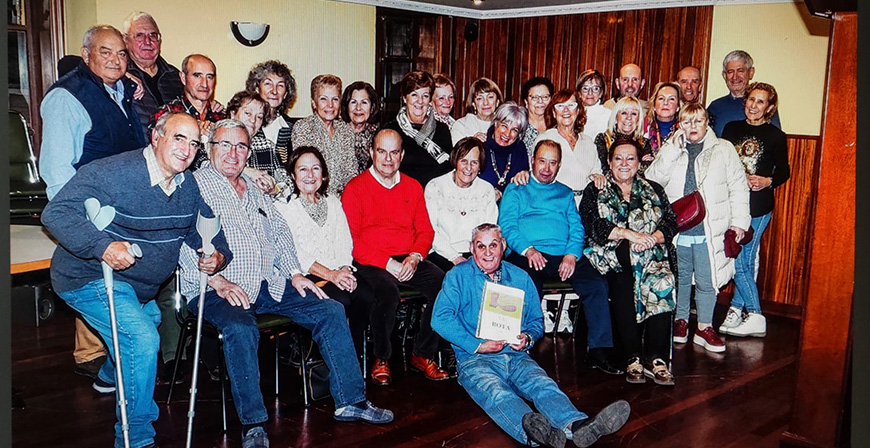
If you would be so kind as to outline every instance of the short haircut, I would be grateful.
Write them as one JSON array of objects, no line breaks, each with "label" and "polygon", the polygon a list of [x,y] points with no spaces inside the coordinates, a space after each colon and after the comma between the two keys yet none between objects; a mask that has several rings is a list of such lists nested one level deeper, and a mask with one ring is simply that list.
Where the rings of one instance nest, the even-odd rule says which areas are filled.
[{"label": "short haircut", "polygon": [[474,137],[466,137],[459,140],[452,150],[450,157],[450,163],[453,168],[457,168],[459,161],[468,155],[472,149],[476,148],[478,149],[480,169],[482,170],[486,162],[486,152],[482,142]]},{"label": "short haircut", "polygon": [[227,116],[231,117],[240,109],[252,101],[261,104],[264,115],[267,119],[270,114],[270,105],[258,95],[258,94],[246,91],[240,91],[233,95],[233,96],[227,104],[226,111]]},{"label": "short haircut", "polygon": [[287,164],[287,170],[292,181],[290,186],[291,190],[291,194],[300,195],[295,183],[295,167],[301,157],[306,154],[313,154],[317,159],[321,166],[322,178],[322,185],[316,192],[322,197],[328,196],[329,174],[327,164],[320,150],[315,147],[309,146],[300,146],[290,154]]},{"label": "short haircut", "polygon": [[376,91],[372,85],[363,81],[356,81],[346,87],[342,95],[340,106],[340,114],[343,121],[350,123],[349,103],[354,92],[360,90],[365,91],[371,103],[371,111],[367,123],[373,124],[378,122],[378,115],[380,111],[380,100]]},{"label": "short haircut", "polygon": [[245,88],[248,92],[259,93],[259,83],[269,74],[274,74],[283,79],[286,87],[286,93],[284,98],[278,107],[274,112],[283,114],[294,104],[297,97],[297,88],[295,79],[287,66],[278,60],[267,60],[267,61],[256,64],[251,68],[246,81]]},{"label": "short haircut", "polygon": [[165,128],[168,121],[173,117],[178,116],[185,115],[190,116],[185,112],[168,112],[160,115],[155,124],[153,130],[157,132],[158,135],[163,136],[165,135]]},{"label": "short haircut", "polygon": [[649,102],[651,103],[646,118],[649,123],[656,119],[655,110],[655,102],[659,92],[665,88],[673,88],[677,94],[677,103],[675,116],[677,115],[680,109],[682,93],[681,92],[681,88],[677,82],[659,82],[655,87]]},{"label": "short haircut", "polygon": [[438,73],[433,76],[435,84],[435,89],[442,87],[449,86],[453,91],[455,96],[456,92],[456,88],[455,84],[450,77],[444,74]]},{"label": "short haircut", "polygon": [[474,106],[474,99],[478,94],[485,93],[494,92],[500,104],[503,100],[503,98],[501,90],[495,82],[488,78],[482,77],[475,81],[471,86],[466,101],[466,113],[477,113]]},{"label": "short haircut", "polygon": [[509,101],[500,105],[495,112],[492,119],[493,125],[498,122],[519,126],[521,135],[523,133],[528,123],[527,112],[526,108],[519,105],[513,101]]},{"label": "short haircut", "polygon": [[94,36],[100,32],[106,31],[111,32],[115,34],[123,41],[123,37],[122,33],[111,25],[94,25],[88,29],[85,33],[83,37],[82,48],[86,48],[90,50]]},{"label": "short haircut", "polygon": [[684,106],[680,111],[677,119],[681,122],[686,119],[693,119],[702,116],[706,119],[708,118],[708,114],[706,110],[702,104],[695,102],[697,103],[690,103]]},{"label": "short haircut", "polygon": [[591,80],[596,81],[601,89],[601,100],[605,97],[606,84],[604,76],[597,70],[593,69],[588,69],[583,72],[579,76],[575,87],[578,93],[580,91],[582,86]]},{"label": "short haircut", "polygon": [[553,140],[548,139],[544,139],[537,142],[535,147],[532,159],[536,158],[538,153],[542,147],[547,146],[552,148],[556,150],[558,154],[560,162],[562,158],[562,151],[561,147],[558,143]]},{"label": "short haircut", "polygon": [[609,119],[607,132],[611,134],[615,133],[617,128],[617,122],[616,118],[622,110],[633,108],[638,111],[638,121],[633,136],[638,139],[643,137],[643,125],[644,113],[643,108],[639,100],[633,97],[626,96],[619,99],[613,108]]},{"label": "short haircut", "polygon": [[[326,86],[336,87],[338,92],[342,92],[342,81],[338,76],[330,74],[321,74],[313,78],[310,85],[310,96],[312,103],[316,103],[316,99],[319,90]],[[312,104],[312,108],[314,111],[314,104]]]},{"label": "short haircut", "polygon": [[122,25],[122,31],[124,35],[128,34],[131,26],[135,22],[141,19],[146,19],[156,28],[158,33],[160,32],[157,24],[155,19],[149,14],[145,12],[139,11],[134,11],[127,16],[124,21]]},{"label": "short haircut", "polygon": [[769,96],[768,101],[772,108],[769,112],[765,111],[762,119],[766,122],[770,121],[775,114],[778,108],[778,95],[775,88],[770,84],[759,82],[755,82],[748,85],[744,94],[744,104],[753,90],[761,90],[767,92]]},{"label": "short haircut", "polygon": [[201,54],[190,54],[183,59],[182,63],[182,67],[181,71],[185,76],[189,74],[188,69],[188,64],[190,59],[194,57],[201,57],[209,61],[215,68],[215,76],[217,73],[216,64],[208,56]]},{"label": "short haircut", "polygon": [[733,61],[738,60],[743,60],[746,65],[747,70],[752,68],[754,63],[752,57],[746,52],[742,50],[733,50],[724,57],[722,65],[723,69],[723,75],[726,71],[727,64]]},{"label": "short haircut", "polygon": [[574,132],[578,135],[582,133],[587,119],[585,109],[579,99],[579,95],[574,91],[566,89],[562,89],[554,94],[544,113],[545,124],[547,128],[552,128],[556,127],[557,121],[554,116],[555,110],[555,105],[568,101],[573,97],[578,104],[576,109],[578,114],[574,124]]},{"label": "short haircut", "polygon": [[471,241],[472,245],[478,235],[485,232],[498,232],[499,238],[503,239],[503,235],[501,227],[497,224],[493,223],[483,223],[472,229]]},{"label": "short haircut", "polygon": [[208,143],[214,143],[214,137],[220,129],[225,129],[229,130],[234,129],[241,129],[248,138],[248,143],[250,143],[250,136],[245,125],[239,121],[232,119],[228,118],[217,121],[209,133],[208,138]]},{"label": "short haircut", "polygon": [[608,161],[612,161],[614,155],[614,151],[617,147],[625,145],[631,146],[635,148],[636,154],[635,154],[638,159],[639,160],[643,152],[643,148],[639,142],[635,139],[628,139],[623,137],[619,137],[612,143],[608,149]]},{"label": "short haircut", "polygon": [[411,71],[403,77],[400,83],[400,93],[402,97],[406,96],[421,88],[428,88],[430,96],[433,94],[435,87],[435,81],[430,73],[423,71]]},{"label": "short haircut", "polygon": [[521,97],[524,101],[528,96],[532,88],[543,85],[547,88],[550,95],[552,95],[554,91],[554,86],[552,82],[549,78],[545,77],[538,76],[531,78],[522,84],[521,89]]}]

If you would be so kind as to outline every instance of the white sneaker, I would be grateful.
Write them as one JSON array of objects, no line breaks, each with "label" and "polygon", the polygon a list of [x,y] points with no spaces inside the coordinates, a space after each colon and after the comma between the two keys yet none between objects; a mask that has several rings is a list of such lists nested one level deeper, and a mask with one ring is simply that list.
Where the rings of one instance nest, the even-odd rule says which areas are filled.
[{"label": "white sneaker", "polygon": [[766,336],[766,319],[763,315],[756,313],[749,313],[745,320],[738,326],[730,329],[728,334],[733,336],[744,337],[748,336],[757,337],[762,337]]},{"label": "white sneaker", "polygon": [[734,307],[730,307],[727,313],[726,317],[724,321],[719,328],[719,333],[726,334],[730,334],[729,331],[734,328],[740,325],[743,321],[742,315],[742,311]]},{"label": "white sneaker", "polygon": [[567,303],[565,307],[562,312],[560,316],[558,327],[558,332],[563,333],[573,333],[574,328],[573,323],[570,317],[568,308]]}]

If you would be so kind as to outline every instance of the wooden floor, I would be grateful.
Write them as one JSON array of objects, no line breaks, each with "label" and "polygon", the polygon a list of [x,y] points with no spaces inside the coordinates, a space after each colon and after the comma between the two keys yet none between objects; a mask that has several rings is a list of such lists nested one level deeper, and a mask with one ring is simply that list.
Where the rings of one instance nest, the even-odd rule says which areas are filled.
[{"label": "wooden floor", "polygon": [[[799,321],[768,316],[768,333],[765,339],[729,339],[725,354],[712,354],[691,344],[676,347],[674,357],[677,387],[667,388],[652,384],[630,385],[622,378],[583,369],[570,338],[546,339],[535,345],[534,356],[582,412],[593,413],[615,399],[625,399],[633,406],[630,420],[619,433],[601,440],[595,447],[776,447],[789,419],[795,378]],[[393,362],[394,385],[384,388],[368,386],[368,397],[373,403],[394,410],[397,420],[385,426],[335,422],[332,418],[334,408],[331,399],[320,401],[305,410],[300,399],[298,377],[290,366],[282,366],[280,397],[274,398],[268,355],[262,354],[263,388],[270,417],[267,427],[273,447],[499,447],[519,446],[489,419],[454,380],[431,382],[414,373],[405,374],[397,360]],[[60,301],[55,316],[37,329],[33,323],[32,299],[13,295],[12,386],[26,402],[26,409],[12,412],[13,447],[111,447],[114,417],[113,396],[101,396],[91,389],[91,380],[73,373],[72,345],[74,325],[71,311]],[[220,387],[206,378],[200,382],[194,434],[194,447],[240,447],[240,426],[230,402],[228,434],[221,434]],[[156,391],[161,414],[156,426],[158,444],[162,447],[184,447],[188,402],[187,383],[176,390],[176,398],[170,406],[163,405],[169,387],[159,384]]]}]

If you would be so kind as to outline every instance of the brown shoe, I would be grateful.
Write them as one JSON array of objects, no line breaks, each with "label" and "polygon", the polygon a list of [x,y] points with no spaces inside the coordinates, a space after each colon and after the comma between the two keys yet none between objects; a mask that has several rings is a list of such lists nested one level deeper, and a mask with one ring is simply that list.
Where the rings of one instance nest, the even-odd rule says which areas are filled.
[{"label": "brown shoe", "polygon": [[371,381],[376,385],[383,386],[388,386],[391,382],[391,377],[389,365],[387,361],[375,358],[371,372]]},{"label": "brown shoe", "polygon": [[448,372],[439,368],[433,360],[425,358],[415,354],[412,354],[410,362],[412,368],[421,371],[427,379],[438,381],[447,379],[449,376]]}]

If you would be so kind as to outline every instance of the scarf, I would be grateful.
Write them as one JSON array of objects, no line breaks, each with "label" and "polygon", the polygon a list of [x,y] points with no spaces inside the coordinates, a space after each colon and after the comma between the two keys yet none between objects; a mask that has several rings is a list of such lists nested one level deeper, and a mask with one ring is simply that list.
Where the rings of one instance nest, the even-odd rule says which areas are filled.
[{"label": "scarf", "polygon": [[[662,244],[656,244],[653,248],[639,253],[630,250],[630,259],[634,281],[634,298],[637,322],[641,322],[650,316],[673,310],[675,306],[674,295],[675,277],[670,267],[666,246]],[[614,182],[612,174],[608,174],[608,185],[599,191],[597,200],[599,216],[621,228],[626,228],[633,231],[650,234],[654,233],[662,217],[661,200],[648,182],[637,175],[632,184],[629,202],[624,201],[621,188]],[[616,248],[621,241],[610,240],[603,246],[593,244],[585,248],[584,254],[595,268],[603,275],[610,271],[621,272],[622,268],[616,256]]]},{"label": "scarf", "polygon": [[419,131],[414,129],[408,117],[406,107],[404,104],[400,109],[397,116],[397,121],[401,130],[408,136],[412,138],[419,146],[423,148],[440,164],[447,162],[450,156],[441,149],[432,139],[436,129],[437,122],[434,116],[434,110],[430,107],[427,111],[426,119]]}]

